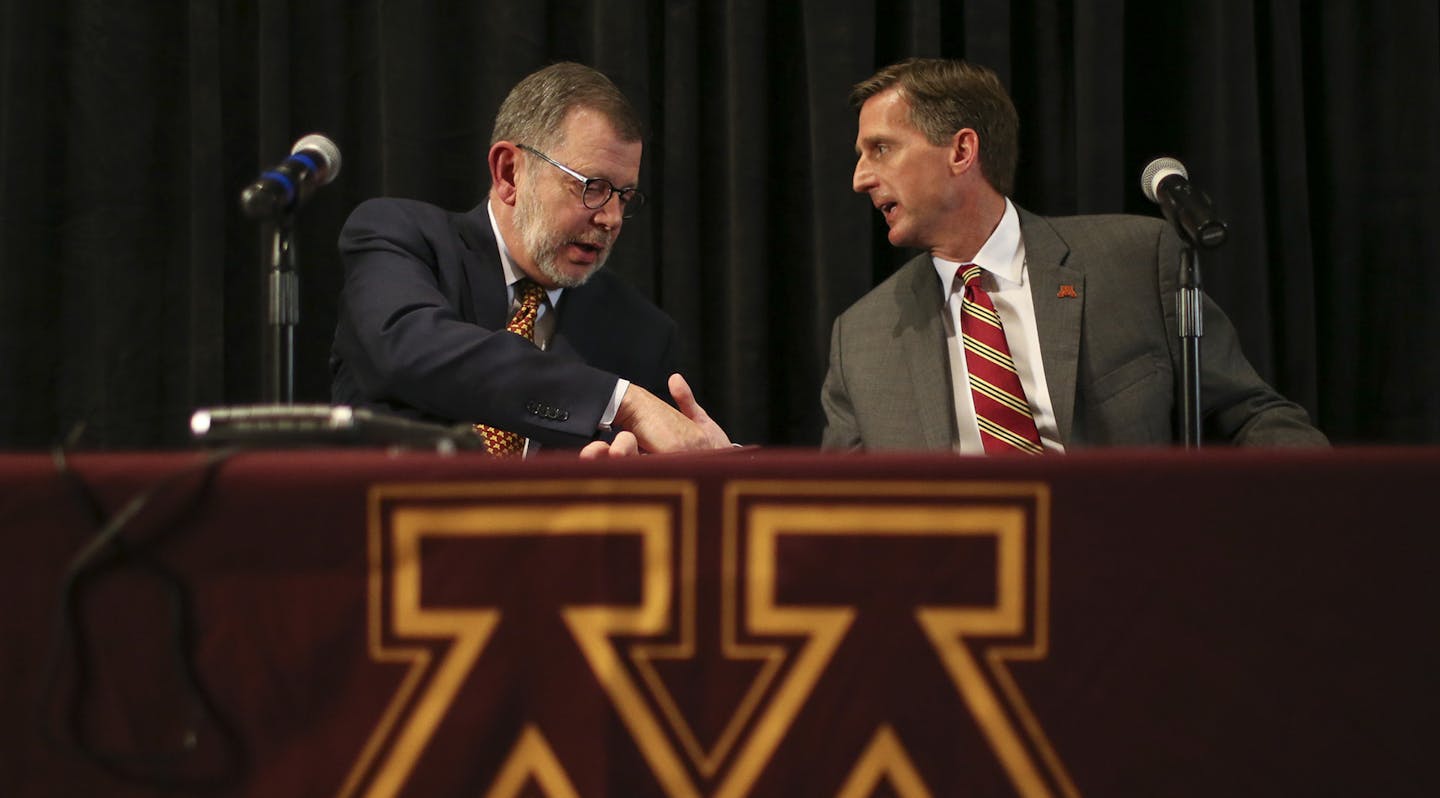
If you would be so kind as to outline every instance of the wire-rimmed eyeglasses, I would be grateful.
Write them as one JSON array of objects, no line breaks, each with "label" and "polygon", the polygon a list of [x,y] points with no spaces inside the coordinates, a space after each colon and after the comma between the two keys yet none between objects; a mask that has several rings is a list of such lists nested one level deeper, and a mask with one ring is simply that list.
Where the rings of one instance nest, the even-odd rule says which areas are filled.
[{"label": "wire-rimmed eyeglasses", "polygon": [[595,211],[603,208],[612,196],[618,196],[623,219],[632,218],[645,204],[646,196],[636,188],[618,188],[610,181],[604,178],[586,177],[573,169],[558,162],[536,149],[527,145],[519,144],[519,148],[540,158],[579,181],[583,184],[582,201],[585,207]]}]

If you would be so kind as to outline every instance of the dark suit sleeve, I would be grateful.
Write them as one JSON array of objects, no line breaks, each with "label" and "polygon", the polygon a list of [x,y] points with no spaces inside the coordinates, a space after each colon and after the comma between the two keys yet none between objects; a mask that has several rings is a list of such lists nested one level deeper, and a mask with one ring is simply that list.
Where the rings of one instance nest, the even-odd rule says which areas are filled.
[{"label": "dark suit sleeve", "polygon": [[568,353],[608,373],[616,374],[668,401],[668,377],[678,370],[678,334],[675,322],[612,272],[600,271],[583,288],[567,292],[560,302],[559,323],[549,350],[558,353]]},{"label": "dark suit sleeve", "polygon": [[460,311],[472,298],[470,281],[481,276],[466,273],[466,262],[477,263],[449,222],[449,214],[421,203],[381,199],[364,202],[353,212],[342,231],[339,244],[345,276],[335,347],[337,359],[361,397],[382,406],[412,407],[437,420],[481,422],[513,431],[552,446],[575,446],[594,438],[600,417],[613,393],[617,377],[575,358],[542,351],[523,338],[501,329],[489,329],[465,319]]},{"label": "dark suit sleeve", "polygon": [[[1312,425],[1305,410],[1278,393],[1259,376],[1241,350],[1237,331],[1219,305],[1204,294],[1202,307],[1203,331],[1200,343],[1202,422],[1205,439],[1249,446],[1326,446],[1329,440]],[[1157,250],[1157,263],[1167,319],[1174,334],[1170,343],[1177,384],[1183,379],[1175,307],[1181,246],[1177,237],[1167,229],[1162,234]]]}]

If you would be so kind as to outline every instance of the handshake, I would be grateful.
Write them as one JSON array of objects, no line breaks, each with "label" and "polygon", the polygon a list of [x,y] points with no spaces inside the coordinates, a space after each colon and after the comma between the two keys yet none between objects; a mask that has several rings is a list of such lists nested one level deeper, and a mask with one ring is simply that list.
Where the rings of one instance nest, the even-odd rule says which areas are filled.
[{"label": "handshake", "polygon": [[679,410],[633,382],[625,392],[615,416],[614,424],[622,429],[612,442],[594,441],[581,450],[580,457],[586,459],[627,456],[642,452],[661,453],[728,449],[732,445],[727,435],[698,403],[684,378],[678,373],[669,376],[668,387]]}]

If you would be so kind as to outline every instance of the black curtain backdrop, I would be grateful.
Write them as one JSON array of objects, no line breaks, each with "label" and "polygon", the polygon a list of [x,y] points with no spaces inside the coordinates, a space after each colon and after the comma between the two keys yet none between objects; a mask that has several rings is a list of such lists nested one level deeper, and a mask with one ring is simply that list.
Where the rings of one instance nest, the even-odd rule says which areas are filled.
[{"label": "black curtain backdrop", "polygon": [[505,92],[523,75],[553,60],[579,60],[607,72],[632,99],[648,122],[642,182],[656,201],[623,232],[612,266],[678,320],[687,342],[687,371],[708,406],[738,441],[814,446],[823,422],[818,402],[832,319],[912,253],[892,250],[867,199],[850,192],[856,115],[846,105],[847,88],[882,65],[912,55],[960,56],[995,68],[1011,88],[1022,118],[1022,155],[1015,201],[1037,213],[1158,213],[1137,188],[1140,169],[1157,154],[1178,156],[1231,222],[1232,241],[1203,262],[1207,288],[1233,318],[1257,370],[1309,410],[1337,443],[1440,443],[1440,224],[1440,12],[1433,0],[1128,3],[1119,0],[698,2],[540,0],[462,3],[295,0],[164,3],[132,0],[2,1],[0,53],[0,447],[41,447],[73,435],[84,447],[141,448],[183,444],[193,408],[259,401],[263,352],[263,232],[238,214],[238,190],[309,131],[328,133],[344,150],[344,173],[314,198],[297,221],[302,315],[297,337],[297,400],[328,399],[327,358],[341,277],[334,239],[348,211],[365,198],[396,194],[465,210],[482,201],[490,121]]}]

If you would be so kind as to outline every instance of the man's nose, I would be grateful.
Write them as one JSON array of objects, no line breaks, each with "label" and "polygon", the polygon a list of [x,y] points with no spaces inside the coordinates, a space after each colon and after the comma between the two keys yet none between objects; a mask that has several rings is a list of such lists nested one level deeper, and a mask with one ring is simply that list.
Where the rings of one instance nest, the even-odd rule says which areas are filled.
[{"label": "man's nose", "polygon": [[614,195],[599,209],[595,213],[594,219],[595,223],[608,229],[615,229],[621,226],[623,219],[623,206],[618,195]]},{"label": "man's nose", "polygon": [[875,183],[873,176],[863,160],[858,158],[852,179],[852,189],[857,193],[865,193],[874,187]]}]

